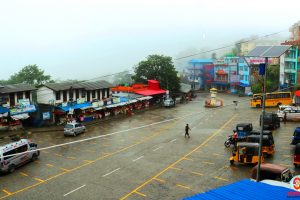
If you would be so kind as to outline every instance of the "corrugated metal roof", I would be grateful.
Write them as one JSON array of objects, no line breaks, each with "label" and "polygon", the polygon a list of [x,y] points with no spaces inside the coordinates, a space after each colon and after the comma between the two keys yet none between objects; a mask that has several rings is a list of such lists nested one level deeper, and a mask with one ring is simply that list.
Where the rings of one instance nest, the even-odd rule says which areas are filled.
[{"label": "corrugated metal roof", "polygon": [[45,86],[55,91],[59,91],[73,89],[80,89],[91,90],[95,90],[100,89],[113,87],[113,85],[106,81],[102,80],[103,81],[87,82],[88,81],[82,82],[76,82],[78,83],[71,82],[53,83],[48,83],[43,86]]},{"label": "corrugated metal roof", "polygon": [[291,46],[289,45],[276,45],[274,46],[258,46],[256,47],[247,54],[246,57],[279,57],[287,51]]},{"label": "corrugated metal roof", "polygon": [[279,200],[292,199],[288,196],[288,192],[295,192],[294,190],[290,189],[284,187],[274,186],[267,184],[253,181],[246,179],[227,185],[202,193],[189,197],[184,198],[183,200],[238,200],[236,199],[243,200],[251,200],[255,199],[262,200],[270,199],[275,200]]},{"label": "corrugated metal roof", "polygon": [[13,84],[9,85],[6,85],[2,88],[0,88],[0,93],[11,93],[15,92],[30,91],[35,90],[37,89],[33,86],[28,84]]}]

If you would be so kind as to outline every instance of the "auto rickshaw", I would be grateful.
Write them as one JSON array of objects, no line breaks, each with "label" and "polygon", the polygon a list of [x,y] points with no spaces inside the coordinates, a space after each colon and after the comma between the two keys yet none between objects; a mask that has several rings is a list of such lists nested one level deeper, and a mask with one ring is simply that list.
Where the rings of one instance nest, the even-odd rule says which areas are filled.
[{"label": "auto rickshaw", "polygon": [[250,133],[253,129],[252,123],[241,123],[236,125],[236,129],[235,131],[237,132],[238,136],[238,141],[243,141]]},{"label": "auto rickshaw", "polygon": [[[290,170],[288,167],[286,167],[280,165],[268,163],[265,163],[260,165],[260,177],[258,181],[264,180],[266,179],[270,180],[274,180],[284,182],[288,182],[292,179],[294,175],[294,171]],[[257,166],[258,168],[257,164],[256,166],[252,168],[251,173],[251,178],[256,180],[257,176]]]},{"label": "auto rickshaw", "polygon": [[300,143],[300,127],[296,127],[293,135],[291,144],[293,145],[297,145],[295,144]]},{"label": "auto rickshaw", "polygon": [[[254,164],[258,163],[259,145],[258,143],[239,142],[238,144],[237,142],[237,148],[233,150],[232,155],[230,158],[230,163],[231,165],[235,163],[233,162],[236,162],[244,164]],[[262,164],[264,162],[264,158],[262,154],[261,159]]]},{"label": "auto rickshaw", "polygon": [[[262,153],[265,155],[270,156],[274,154],[275,152],[275,146],[274,141],[272,136],[268,135],[263,135],[262,140]],[[249,135],[247,138],[247,142],[254,143],[259,143],[260,141],[260,135]]]},{"label": "auto rickshaw", "polygon": [[295,147],[294,158],[294,165],[296,168],[299,164],[300,166],[300,143],[298,143],[298,145],[297,143]]}]

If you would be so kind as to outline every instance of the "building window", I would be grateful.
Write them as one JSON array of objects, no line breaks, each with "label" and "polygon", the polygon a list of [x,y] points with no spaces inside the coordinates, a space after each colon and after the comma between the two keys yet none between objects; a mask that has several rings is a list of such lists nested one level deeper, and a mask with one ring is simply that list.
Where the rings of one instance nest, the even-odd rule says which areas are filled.
[{"label": "building window", "polygon": [[60,96],[60,91],[57,91],[55,95],[56,95],[56,100],[60,100],[61,99]]},{"label": "building window", "polygon": [[90,91],[87,91],[87,102],[90,102]]},{"label": "building window", "polygon": [[86,91],[84,90],[82,90],[81,97],[84,98],[85,98],[86,94]]},{"label": "building window", "polygon": [[67,91],[63,91],[63,101],[66,102],[67,100]]},{"label": "building window", "polygon": [[73,96],[74,98],[73,94],[73,90],[69,90],[69,101],[73,101]]},{"label": "building window", "polygon": [[97,90],[98,99],[101,100],[100,98],[100,94],[101,90]]},{"label": "building window", "polygon": [[79,99],[79,90],[77,88],[76,93],[76,99]]},{"label": "building window", "polygon": [[30,99],[30,91],[26,91],[25,93],[25,97],[26,99]]},{"label": "building window", "polygon": [[102,98],[105,98],[105,89],[102,89]]}]

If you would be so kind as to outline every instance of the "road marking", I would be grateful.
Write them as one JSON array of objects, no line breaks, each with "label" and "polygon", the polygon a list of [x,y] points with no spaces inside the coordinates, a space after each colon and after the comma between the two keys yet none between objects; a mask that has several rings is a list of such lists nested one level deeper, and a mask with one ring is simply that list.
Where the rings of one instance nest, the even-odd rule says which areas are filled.
[{"label": "road marking", "polygon": [[40,182],[46,182],[44,180],[37,178],[33,178],[36,180]]},{"label": "road marking", "polygon": [[21,175],[24,176],[28,177],[29,175],[23,172],[20,172]]},{"label": "road marking", "polygon": [[194,161],[192,160],[194,159],[188,158],[184,158],[184,160]]},{"label": "road marking", "polygon": [[61,154],[54,154],[59,157],[63,157],[63,155]]},{"label": "road marking", "polygon": [[87,152],[96,153],[96,151],[94,150],[84,150]]},{"label": "road marking", "polygon": [[202,162],[202,163],[212,165],[216,164],[211,162],[204,162],[206,161]]},{"label": "road marking", "polygon": [[178,139],[174,139],[169,142],[172,143],[176,141]]},{"label": "road marking", "polygon": [[104,147],[109,147],[111,146],[107,144],[103,144]]},{"label": "road marking", "polygon": [[213,178],[221,180],[228,182],[230,180],[226,179],[219,177],[218,178],[217,176]]},{"label": "road marking", "polygon": [[82,188],[86,186],[87,185],[83,185],[65,194],[64,193],[64,197]]},{"label": "road marking", "polygon": [[101,154],[107,155],[111,155],[113,153],[104,152]]},{"label": "road marking", "polygon": [[73,160],[77,158],[75,157],[67,157],[68,159],[72,159]]},{"label": "road marking", "polygon": [[178,170],[178,171],[182,170],[182,169],[174,167],[169,168],[171,169]]},{"label": "road marking", "polygon": [[162,183],[165,183],[166,181],[158,178],[154,178],[154,180],[156,180]]},{"label": "road marking", "polygon": [[50,164],[45,164],[49,167],[54,167],[54,165]]},{"label": "road marking", "polygon": [[69,169],[62,168],[60,169],[67,172],[71,171]]},{"label": "road marking", "polygon": [[191,173],[196,175],[200,176],[204,175],[201,173],[192,171]]},{"label": "road marking", "polygon": [[[76,167],[72,168],[69,172],[65,171],[62,172],[58,174],[52,176],[46,179],[45,182],[39,182],[26,187],[22,188],[7,195],[0,197],[0,200],[17,194],[31,189],[50,181],[56,178],[74,171],[86,167],[84,166],[88,166],[97,161],[102,160],[106,158],[121,152],[125,151],[149,140],[161,134],[166,130],[172,126],[174,126],[177,121],[178,120],[174,121],[174,119],[181,119],[179,118],[175,118],[171,120],[166,120],[163,122],[175,121],[172,123],[167,125],[155,132],[146,139],[146,140],[135,143],[132,144],[128,146],[114,152],[110,153],[106,155],[101,156],[97,158],[92,162],[85,163]],[[125,131],[119,131],[109,135],[112,135],[123,132]],[[142,127],[134,128],[135,129],[133,130],[138,129],[146,127],[147,126],[140,126]],[[150,125],[160,124],[162,122],[157,122],[159,123],[154,123]],[[44,149],[40,149],[40,150],[49,149],[51,148],[42,148]],[[34,162],[41,163],[40,161],[36,161]],[[79,141],[75,141],[72,143],[76,143]],[[90,138],[86,139],[83,140],[90,140]],[[61,145],[57,145],[57,147],[60,146],[62,146],[62,143]],[[100,136],[97,136],[97,138],[100,138]],[[105,136],[109,136],[107,135],[105,135]],[[50,147],[53,148],[55,147]]]},{"label": "road marking", "polygon": [[221,154],[215,153],[212,154],[216,156],[221,156]]},{"label": "road marking", "polygon": [[82,160],[85,162],[90,163],[94,162],[95,161],[87,160]]},{"label": "road marking", "polygon": [[157,151],[159,149],[164,148],[160,146],[160,147],[157,148],[152,151]]},{"label": "road marking", "polygon": [[9,195],[13,194],[6,189],[1,190],[5,193],[7,194],[5,195]]},{"label": "road marking", "polygon": [[235,115],[230,118],[223,126],[212,134],[203,142],[197,147],[170,165],[157,174],[152,177],[140,185],[124,196],[120,198],[120,200],[124,200],[126,199],[136,191],[140,189],[151,182],[153,179],[158,177],[165,172],[174,166],[178,163],[182,161],[184,158],[189,156],[193,153],[201,148],[211,140],[223,130],[225,126],[231,122],[237,115],[236,113]]},{"label": "road marking", "polygon": [[176,184],[176,186],[186,189],[192,190],[191,189],[189,186],[185,186],[181,184]]},{"label": "road marking", "polygon": [[146,195],[140,192],[136,191],[135,192],[135,193],[144,197],[146,197]]},{"label": "road marking", "polygon": [[103,177],[105,177],[121,169],[119,168],[116,169],[102,176]]},{"label": "road marking", "polygon": [[134,162],[144,157],[145,156],[141,156],[139,157],[134,160],[131,160]]}]

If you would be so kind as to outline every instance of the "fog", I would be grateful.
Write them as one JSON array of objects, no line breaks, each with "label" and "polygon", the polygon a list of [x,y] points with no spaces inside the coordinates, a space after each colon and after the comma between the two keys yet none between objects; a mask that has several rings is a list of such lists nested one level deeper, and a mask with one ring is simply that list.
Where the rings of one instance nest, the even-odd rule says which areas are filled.
[{"label": "fog", "polygon": [[[288,0],[280,3],[270,3],[262,0],[242,1],[234,0],[226,1],[212,0],[208,1],[194,0],[179,1],[181,0],[165,1],[152,0],[102,1],[91,0],[83,1],[66,0],[62,1],[54,0],[37,1],[31,0],[23,1],[12,0],[1,2],[0,11],[0,21],[1,27],[0,36],[0,79],[8,79],[10,75],[17,72],[23,67],[30,64],[36,64],[54,79],[73,79],[86,80],[130,69],[139,62],[151,54],[161,54],[176,58],[231,44],[238,40],[255,35],[263,35],[281,31],[277,38],[286,38],[289,34],[288,30],[291,25],[299,20],[299,1],[292,1]],[[183,68],[188,59],[173,61],[179,69]],[[212,53],[190,57],[195,58],[209,57]],[[226,49],[216,53],[219,57]],[[289,6],[287,10],[283,5]]]}]

